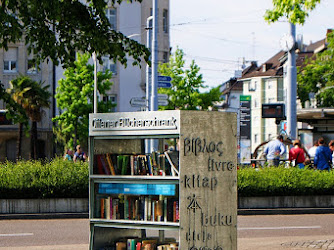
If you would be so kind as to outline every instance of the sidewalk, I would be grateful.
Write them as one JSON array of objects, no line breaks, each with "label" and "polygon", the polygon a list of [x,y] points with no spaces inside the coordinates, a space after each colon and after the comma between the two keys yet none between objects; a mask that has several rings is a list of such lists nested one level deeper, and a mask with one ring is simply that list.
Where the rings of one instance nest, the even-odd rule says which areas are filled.
[{"label": "sidewalk", "polygon": [[0,250],[85,250],[89,249],[89,245],[87,244],[74,244],[72,245],[56,245],[48,246],[50,245],[44,246],[31,246],[13,247],[0,247]]}]

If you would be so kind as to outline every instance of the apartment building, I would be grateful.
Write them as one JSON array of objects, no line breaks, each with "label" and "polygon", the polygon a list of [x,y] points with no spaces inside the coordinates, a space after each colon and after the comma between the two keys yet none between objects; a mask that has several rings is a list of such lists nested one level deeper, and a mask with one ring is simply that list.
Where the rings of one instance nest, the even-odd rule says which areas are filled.
[{"label": "apartment building", "polygon": [[[52,82],[53,72],[53,68],[51,63],[44,62],[38,67],[32,63],[32,56],[28,54],[24,41],[16,44],[10,44],[8,50],[0,49],[0,80],[5,88],[9,88],[9,82],[21,75],[27,75],[35,81],[42,81],[45,85],[49,85],[50,92],[53,93]],[[43,109],[42,120],[37,124],[38,132],[38,143],[37,153],[40,158],[51,157],[53,151],[52,136],[52,108],[49,109]],[[0,125],[0,162],[6,159],[11,160],[16,160],[16,149],[18,134],[18,124],[10,125]],[[22,142],[22,157],[27,159],[29,157],[30,147],[30,138],[23,135]],[[3,113],[5,110],[5,104],[0,100],[0,109]],[[50,106],[52,107],[52,102]]]},{"label": "apartment building", "polygon": [[[262,104],[281,103],[286,104],[287,88],[286,70],[287,52],[281,51],[275,55],[264,63],[258,67],[253,67],[250,71],[248,68],[244,70],[242,77],[237,80],[244,82],[243,83],[243,95],[247,95],[251,96],[251,152],[254,152],[255,149],[261,142],[268,141],[276,137],[280,132],[282,128],[282,123],[276,125],[276,120],[273,118],[262,118]],[[326,48],[326,39],[322,39],[322,40],[312,43],[307,46],[303,45],[300,49],[296,50],[296,67],[305,65],[305,60],[312,57],[313,55],[322,51]],[[300,107],[298,100],[297,101],[297,108]]]}]

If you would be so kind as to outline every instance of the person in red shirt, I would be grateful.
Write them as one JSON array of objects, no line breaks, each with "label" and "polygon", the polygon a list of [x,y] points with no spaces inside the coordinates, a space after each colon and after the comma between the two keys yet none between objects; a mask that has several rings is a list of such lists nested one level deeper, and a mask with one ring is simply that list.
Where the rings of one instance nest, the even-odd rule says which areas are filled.
[{"label": "person in red shirt", "polygon": [[301,169],[303,169],[305,165],[304,166],[305,158],[305,152],[301,146],[301,144],[299,140],[295,140],[293,143],[293,146],[295,146],[291,148],[289,152],[289,161],[294,162],[295,162],[294,166],[298,166]]}]

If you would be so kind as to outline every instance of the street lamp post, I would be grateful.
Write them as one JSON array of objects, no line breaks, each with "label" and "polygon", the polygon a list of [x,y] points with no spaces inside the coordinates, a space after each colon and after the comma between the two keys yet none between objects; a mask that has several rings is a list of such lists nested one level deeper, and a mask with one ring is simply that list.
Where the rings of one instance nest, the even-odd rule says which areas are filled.
[{"label": "street lamp post", "polygon": [[97,59],[96,52],[93,52],[92,57],[93,57],[94,65],[94,112],[96,115],[97,111],[97,102],[98,104],[97,99]]},{"label": "street lamp post", "polygon": [[297,109],[296,105],[297,87],[297,82],[296,61],[295,48],[295,44],[296,38],[295,40],[296,29],[295,25],[292,23],[290,23],[290,35],[292,36],[294,43],[294,45],[292,49],[288,51],[288,55],[287,76],[287,131],[289,136],[290,134],[291,139],[296,139],[297,137]]}]

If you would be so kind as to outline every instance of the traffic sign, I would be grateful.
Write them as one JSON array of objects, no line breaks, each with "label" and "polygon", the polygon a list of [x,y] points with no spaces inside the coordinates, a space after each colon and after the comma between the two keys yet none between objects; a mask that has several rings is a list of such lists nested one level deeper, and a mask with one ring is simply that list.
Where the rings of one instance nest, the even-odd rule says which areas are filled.
[{"label": "traffic sign", "polygon": [[169,82],[173,79],[169,76],[158,76],[158,81]]},{"label": "traffic sign", "polygon": [[168,100],[162,99],[158,99],[158,106],[167,106],[168,104]]},{"label": "traffic sign", "polygon": [[158,94],[158,99],[165,100],[169,99],[168,98],[168,95],[166,94]]},{"label": "traffic sign", "polygon": [[172,84],[171,86],[171,82],[172,78],[169,76],[158,76],[158,88],[171,88]]},{"label": "traffic sign", "polygon": [[172,84],[171,86],[171,82],[162,82],[158,81],[158,88],[171,88]]},{"label": "traffic sign", "polygon": [[146,101],[145,97],[133,97],[132,99],[131,97],[130,104],[133,107],[145,107],[146,105]]}]

